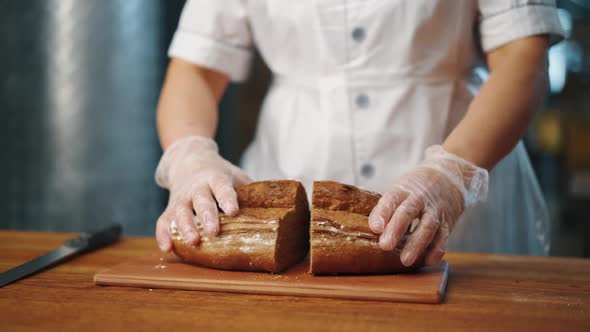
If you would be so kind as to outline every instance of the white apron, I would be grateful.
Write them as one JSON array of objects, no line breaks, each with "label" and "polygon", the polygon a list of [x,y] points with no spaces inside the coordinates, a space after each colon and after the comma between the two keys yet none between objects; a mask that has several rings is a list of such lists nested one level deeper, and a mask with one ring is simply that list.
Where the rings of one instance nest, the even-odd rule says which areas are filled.
[{"label": "white apron", "polygon": [[[364,1],[323,0],[275,1],[269,0],[188,1],[169,53],[201,65],[225,72],[236,82],[246,78],[252,44],[257,47],[274,75],[273,83],[263,105],[255,138],[244,155],[242,166],[256,180],[292,178],[303,181],[309,193],[313,180],[334,180],[381,192],[387,191],[397,177],[420,162],[427,146],[441,144],[465,113],[474,95],[468,84],[473,67],[480,59],[478,49],[489,50],[515,39],[538,33],[561,33],[554,6],[537,1],[530,5],[523,1],[368,0]],[[489,201],[465,212],[450,238],[450,250],[547,254],[549,230],[545,204],[523,146],[520,145],[491,172]]]}]

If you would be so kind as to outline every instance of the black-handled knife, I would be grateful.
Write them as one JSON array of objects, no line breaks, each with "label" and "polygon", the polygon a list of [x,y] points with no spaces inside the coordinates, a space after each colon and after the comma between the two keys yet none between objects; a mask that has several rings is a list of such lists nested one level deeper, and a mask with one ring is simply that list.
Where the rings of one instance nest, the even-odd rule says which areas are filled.
[{"label": "black-handled knife", "polygon": [[67,240],[61,247],[45,255],[36,258],[26,263],[0,274],[0,287],[1,287],[45,269],[63,262],[83,253],[92,251],[117,242],[122,232],[122,226],[119,224],[114,224],[110,226],[93,232],[87,232],[81,233],[79,237]]}]

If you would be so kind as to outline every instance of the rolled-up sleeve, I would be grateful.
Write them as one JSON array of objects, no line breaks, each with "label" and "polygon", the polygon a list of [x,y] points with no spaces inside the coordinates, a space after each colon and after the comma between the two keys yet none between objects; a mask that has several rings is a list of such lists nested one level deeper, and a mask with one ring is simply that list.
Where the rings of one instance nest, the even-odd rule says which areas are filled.
[{"label": "rolled-up sleeve", "polygon": [[252,54],[252,41],[247,12],[242,0],[188,0],[185,5],[177,28],[168,51],[169,57],[177,57],[192,63],[227,74],[232,81],[240,82],[246,79],[249,70]]},{"label": "rolled-up sleeve", "polygon": [[533,35],[546,34],[550,36],[551,44],[555,44],[563,38],[564,33],[561,26],[555,5],[555,1],[549,0],[479,0],[479,28],[482,48],[486,52],[517,39]]}]

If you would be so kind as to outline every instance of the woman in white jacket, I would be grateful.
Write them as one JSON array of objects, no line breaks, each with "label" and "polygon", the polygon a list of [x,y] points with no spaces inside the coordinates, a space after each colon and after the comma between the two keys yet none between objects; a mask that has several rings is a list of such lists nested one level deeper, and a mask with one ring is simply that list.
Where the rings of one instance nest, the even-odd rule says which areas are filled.
[{"label": "woman in white jacket", "polygon": [[[370,228],[380,235],[380,248],[391,251],[414,218],[421,221],[402,252],[402,263],[409,265],[426,250],[429,265],[439,261],[447,249],[534,254],[548,253],[548,222],[545,206],[525,151],[520,141],[547,88],[546,50],[562,34],[553,1],[444,0],[351,0],[295,1],[241,0],[187,1],[169,52],[171,59],[158,106],[158,127],[164,154],[156,172],[157,183],[170,191],[170,202],[157,223],[156,234],[160,248],[167,252],[172,247],[167,227],[174,219],[185,239],[197,245],[200,237],[192,220],[193,209],[202,220],[205,232],[218,233],[218,206],[229,215],[239,212],[234,187],[251,180],[294,178],[303,181],[309,192],[311,181],[330,179],[385,193],[369,217]],[[222,158],[213,139],[217,125],[219,102],[229,81],[245,80],[254,45],[258,49],[275,77],[262,108],[256,136],[244,155],[242,170]],[[491,74],[478,91],[469,83],[475,65],[486,64]]]}]

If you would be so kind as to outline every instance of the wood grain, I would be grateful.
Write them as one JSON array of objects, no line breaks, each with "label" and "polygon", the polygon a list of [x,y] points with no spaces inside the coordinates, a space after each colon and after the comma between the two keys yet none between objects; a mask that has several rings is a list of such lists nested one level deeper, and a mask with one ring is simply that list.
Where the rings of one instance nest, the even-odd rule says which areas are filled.
[{"label": "wood grain", "polygon": [[97,285],[198,290],[257,294],[306,296],[315,297],[426,303],[439,303],[442,299],[446,285],[448,273],[448,264],[444,262],[436,266],[405,274],[360,276],[351,275],[341,276],[314,276],[309,274],[309,261],[305,261],[280,274],[256,272],[225,271],[185,264],[175,257],[170,257],[164,260],[157,256],[151,256],[128,261],[96,274],[94,280]]},{"label": "wood grain", "polygon": [[[512,256],[453,253],[446,256],[451,268],[446,295],[442,305],[383,302],[285,296],[251,295],[211,292],[94,286],[93,275],[97,272],[126,260],[157,253],[155,241],[150,238],[128,238],[113,246],[78,258],[63,265],[0,289],[0,331],[71,331],[120,330],[255,331],[406,331],[442,330],[491,331],[590,331],[590,261],[582,259]],[[0,233],[0,270],[4,271],[57,247],[73,234],[30,233],[5,231]]]}]

